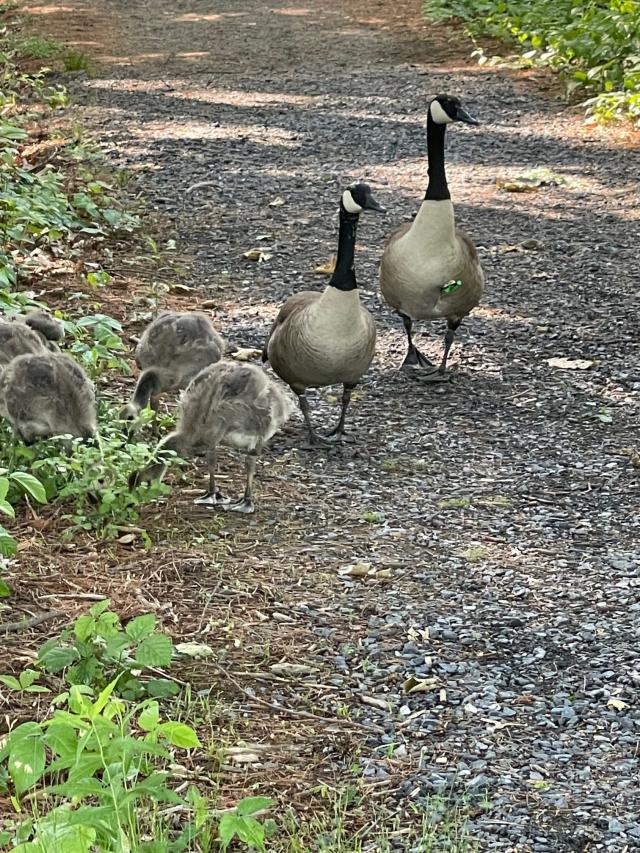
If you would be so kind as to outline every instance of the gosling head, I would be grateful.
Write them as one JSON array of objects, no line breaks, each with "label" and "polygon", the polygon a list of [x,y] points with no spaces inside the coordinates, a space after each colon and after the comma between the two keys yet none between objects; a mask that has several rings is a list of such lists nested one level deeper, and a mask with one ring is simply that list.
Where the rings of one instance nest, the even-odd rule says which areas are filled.
[{"label": "gosling head", "polygon": [[364,210],[369,210],[384,213],[386,209],[380,205],[374,197],[369,185],[364,183],[357,183],[351,185],[344,190],[341,199],[341,209],[352,216],[358,215]]},{"label": "gosling head", "polygon": [[134,422],[138,418],[139,412],[137,407],[131,401],[124,406],[120,409],[119,414],[119,419],[126,422],[130,424]]},{"label": "gosling head", "polygon": [[459,121],[472,125],[478,125],[481,123],[470,115],[464,108],[461,101],[458,97],[444,94],[439,94],[430,102],[429,109],[429,116],[434,123],[441,125]]}]

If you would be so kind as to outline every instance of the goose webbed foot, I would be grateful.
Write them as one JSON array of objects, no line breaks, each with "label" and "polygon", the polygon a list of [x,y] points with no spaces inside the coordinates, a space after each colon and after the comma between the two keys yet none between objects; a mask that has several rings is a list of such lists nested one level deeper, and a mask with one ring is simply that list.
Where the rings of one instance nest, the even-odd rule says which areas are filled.
[{"label": "goose webbed foot", "polygon": [[234,502],[229,498],[225,497],[221,492],[217,491],[213,492],[208,492],[193,501],[195,505],[212,507],[215,506],[219,506],[225,509],[230,503]]},{"label": "goose webbed foot", "polygon": [[325,447],[330,445],[333,443],[329,438],[319,434],[314,431],[308,431],[306,441],[299,446],[303,450],[314,450],[321,447]]},{"label": "goose webbed foot", "polygon": [[222,506],[226,511],[247,514],[252,514],[255,510],[255,506],[252,499],[248,499],[244,497],[235,501],[229,501]]},{"label": "goose webbed foot", "polygon": [[416,377],[420,383],[429,384],[444,383],[452,381],[452,374],[449,372],[440,368],[427,372],[422,372],[418,375]]},{"label": "goose webbed foot", "polygon": [[435,366],[431,360],[423,354],[414,346],[410,347],[404,360],[401,366],[401,369],[425,369],[430,368],[433,370]]},{"label": "goose webbed foot", "polygon": [[339,444],[351,444],[355,443],[355,438],[351,433],[347,433],[344,428],[340,429],[339,424],[324,437],[325,443],[334,445]]}]

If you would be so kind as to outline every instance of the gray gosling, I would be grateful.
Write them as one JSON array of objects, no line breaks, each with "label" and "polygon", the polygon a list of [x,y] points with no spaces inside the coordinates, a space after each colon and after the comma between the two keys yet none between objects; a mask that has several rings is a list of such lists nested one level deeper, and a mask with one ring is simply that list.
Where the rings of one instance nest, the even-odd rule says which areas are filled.
[{"label": "gray gosling", "polygon": [[[426,381],[446,381],[449,377],[445,372],[450,349],[460,323],[480,301],[484,287],[484,276],[475,246],[468,236],[456,228],[453,207],[446,179],[444,153],[445,131],[447,124],[458,121],[473,125],[480,123],[468,114],[457,97],[438,95],[429,104],[427,125],[428,182],[425,198],[413,222],[401,226],[390,238],[383,252],[380,270],[380,286],[384,299],[402,318],[409,347],[401,368],[428,369],[421,377]],[[438,368],[415,347],[412,338],[412,324],[414,320],[432,320],[447,319],[443,358]]]},{"label": "gray gosling", "polygon": [[[367,184],[359,183],[347,188],[341,195],[338,250],[335,270],[324,292],[303,291],[290,296],[280,310],[265,342],[262,361],[269,361],[275,373],[288,384],[298,398],[311,445],[326,443],[331,436],[341,441],[345,436],[345,419],[352,392],[369,368],[375,351],[376,329],[371,313],[361,304],[354,269],[354,253],[358,220],[363,210],[384,212]],[[305,389],[330,386],[339,383],[343,385],[341,412],[338,424],[325,438],[314,433]]]},{"label": "gray gosling", "polygon": [[[295,403],[286,390],[275,383],[256,365],[221,361],[202,370],[188,386],[181,399],[177,430],[164,438],[158,445],[158,451],[171,450],[181,457],[205,456],[209,470],[209,489],[205,495],[195,500],[195,504],[217,507],[236,512],[250,513],[254,511],[253,493],[252,489],[257,460],[267,442],[285,423],[295,409]],[[218,447],[221,445],[237,449],[245,453],[246,483],[243,497],[235,500],[224,497],[217,488],[215,480]],[[130,488],[163,476],[169,463],[158,461],[131,475],[129,481]]]},{"label": "gray gosling", "polygon": [[220,360],[224,352],[225,342],[215,329],[206,314],[198,312],[163,312],[146,327],[136,348],[135,357],[136,363],[141,372],[132,399],[121,411],[121,418],[131,421],[135,420],[142,409],[149,405],[156,411],[160,394],[184,389],[202,369]]},{"label": "gray gosling", "polygon": [[59,352],[58,348],[55,343],[64,337],[64,330],[62,324],[46,312],[39,310],[35,310],[23,315],[16,315],[7,320],[0,318],[0,369],[19,355],[32,354],[43,354],[50,351]]},{"label": "gray gosling", "polygon": [[67,435],[88,439],[96,433],[96,410],[94,386],[79,365],[68,356],[47,352],[20,355],[10,361],[0,374],[0,414],[8,420],[13,430],[27,444],[31,444],[38,438],[46,438],[56,435]]}]

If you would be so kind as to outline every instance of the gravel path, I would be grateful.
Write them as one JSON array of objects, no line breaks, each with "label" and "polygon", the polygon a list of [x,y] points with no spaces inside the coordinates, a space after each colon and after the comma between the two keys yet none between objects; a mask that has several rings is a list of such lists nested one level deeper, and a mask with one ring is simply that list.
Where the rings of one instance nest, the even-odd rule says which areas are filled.
[{"label": "gravel path", "polygon": [[[312,271],[335,251],[337,193],[345,182],[364,177],[390,213],[362,218],[356,263],[364,299],[380,323],[377,359],[350,410],[358,445],[349,453],[299,452],[300,422],[274,443],[259,476],[260,511],[254,521],[232,519],[221,533],[221,574],[209,575],[187,550],[171,555],[185,598],[174,605],[184,631],[202,634],[204,593],[228,609],[244,640],[234,649],[211,628],[238,712],[255,738],[261,724],[272,742],[287,743],[298,756],[258,762],[253,779],[276,778],[291,801],[320,779],[353,779],[353,764],[377,806],[403,821],[441,795],[464,809],[469,834],[481,851],[640,851],[639,729],[640,529],[638,474],[638,153],[618,134],[582,126],[581,116],[561,103],[548,76],[465,64],[466,43],[453,28],[424,28],[416,1],[311,0],[298,7],[247,0],[113,0],[107,5],[67,0],[79,13],[69,40],[90,43],[103,64],[100,76],[77,85],[85,120],[114,161],[139,170],[141,188],[153,207],[167,215],[196,293],[189,304],[208,303],[230,341],[259,347],[279,302],[295,289],[325,285]],[[450,385],[424,388],[397,372],[405,347],[400,325],[377,295],[377,264],[386,234],[416,210],[425,184],[425,106],[429,93],[458,93],[483,123],[478,129],[455,128],[448,133],[449,178],[459,222],[477,241],[489,284],[482,306],[463,324],[451,357],[456,376]],[[504,192],[495,183],[546,166],[567,182],[526,193]],[[281,715],[263,702],[365,724],[369,731]],[[336,390],[313,397],[313,415],[319,424],[337,417]],[[424,327],[420,348],[440,356],[443,328]],[[588,359],[588,370],[552,368],[552,358]],[[370,563],[367,577],[340,575],[341,566]],[[253,247],[271,256],[259,265],[242,258]],[[187,196],[186,188],[202,180],[214,183]],[[394,849],[411,849],[399,833]]]}]

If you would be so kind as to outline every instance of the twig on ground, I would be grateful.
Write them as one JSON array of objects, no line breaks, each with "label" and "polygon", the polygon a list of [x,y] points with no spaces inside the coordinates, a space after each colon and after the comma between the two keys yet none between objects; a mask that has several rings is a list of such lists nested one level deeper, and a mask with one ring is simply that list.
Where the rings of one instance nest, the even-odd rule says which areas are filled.
[{"label": "twig on ground", "polygon": [[63,612],[55,610],[38,614],[26,620],[22,620],[0,624],[0,633],[7,633],[15,631],[26,630],[36,626],[45,621],[66,615]]}]

